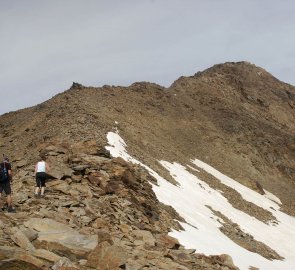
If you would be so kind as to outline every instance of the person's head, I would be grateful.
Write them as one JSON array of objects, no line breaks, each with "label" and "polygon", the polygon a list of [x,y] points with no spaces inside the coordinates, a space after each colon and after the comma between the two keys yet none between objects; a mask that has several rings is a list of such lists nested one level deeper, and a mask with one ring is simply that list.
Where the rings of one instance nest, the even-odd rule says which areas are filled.
[{"label": "person's head", "polygon": [[4,162],[8,163],[9,161],[9,159],[6,155],[4,158]]},{"label": "person's head", "polygon": [[40,158],[42,161],[46,161],[46,155],[44,154],[40,154]]}]

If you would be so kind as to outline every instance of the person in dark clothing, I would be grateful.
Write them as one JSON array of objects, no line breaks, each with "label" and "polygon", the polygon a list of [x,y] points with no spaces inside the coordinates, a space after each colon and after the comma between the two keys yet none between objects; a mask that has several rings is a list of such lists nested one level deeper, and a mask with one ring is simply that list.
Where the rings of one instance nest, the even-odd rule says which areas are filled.
[{"label": "person in dark clothing", "polygon": [[3,191],[4,191],[7,197],[8,212],[13,212],[15,211],[12,206],[12,194],[11,196],[12,191],[11,188],[12,174],[11,163],[10,165],[8,157],[5,157],[2,163],[0,163],[0,173],[1,171],[0,178],[0,199]]}]

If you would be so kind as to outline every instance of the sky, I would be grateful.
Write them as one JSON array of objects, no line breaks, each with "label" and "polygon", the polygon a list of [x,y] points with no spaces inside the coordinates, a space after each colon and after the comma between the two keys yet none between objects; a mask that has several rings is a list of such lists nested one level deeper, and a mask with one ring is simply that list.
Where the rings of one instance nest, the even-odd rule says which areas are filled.
[{"label": "sky", "polygon": [[[179,185],[173,185],[147,166],[131,156],[126,151],[127,145],[119,133],[109,132],[107,135],[109,146],[106,147],[110,152],[113,157],[120,157],[127,161],[135,164],[139,164],[147,170],[157,181],[157,185],[151,183],[154,191],[159,201],[174,208],[179,215],[186,221],[180,223],[184,230],[179,231],[173,230],[168,234],[177,239],[186,248],[191,249],[195,249],[197,253],[208,255],[213,255],[228,254],[232,257],[234,264],[242,270],[249,270],[250,266],[263,270],[289,270],[294,268],[295,262],[295,247],[294,249],[295,235],[294,229],[295,223],[295,218],[280,211],[281,202],[279,198],[266,190],[264,190],[266,194],[262,195],[246,187],[207,164],[197,159],[191,160],[191,163],[183,166],[175,162],[171,163],[167,161],[159,161],[162,166],[166,169]],[[252,236],[255,240],[263,243],[282,256],[285,260],[268,260],[257,253],[248,251],[234,242],[220,231],[221,223],[227,223],[223,218],[215,214],[217,210],[228,219],[239,226],[243,232]],[[240,194],[242,199],[255,205],[271,213],[277,221],[275,222],[270,221],[265,223],[250,215],[238,209],[225,197],[223,192],[213,188],[197,176],[201,169],[217,179],[224,185],[233,189]],[[195,174],[188,171],[185,166],[196,172]]]},{"label": "sky", "polygon": [[0,114],[38,104],[69,88],[74,81],[87,86],[120,85],[127,86],[137,81],[145,81],[154,82],[167,87],[181,76],[190,76],[215,64],[231,61],[248,61],[267,70],[280,80],[295,85],[295,2],[291,0],[246,0],[118,0],[46,0],[0,0],[0,94]]}]

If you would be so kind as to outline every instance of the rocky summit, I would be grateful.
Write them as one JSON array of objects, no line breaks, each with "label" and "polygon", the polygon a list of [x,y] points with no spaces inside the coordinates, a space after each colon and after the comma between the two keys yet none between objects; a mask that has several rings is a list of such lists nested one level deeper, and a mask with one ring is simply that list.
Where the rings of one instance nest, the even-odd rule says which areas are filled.
[{"label": "rocky summit", "polygon": [[[50,269],[57,270],[126,269],[130,270],[149,269],[218,269],[229,270],[238,269],[239,262],[232,259],[232,254],[205,252],[197,247],[191,248],[172,236],[170,232],[183,232],[188,225],[194,227],[188,213],[185,217],[176,203],[171,206],[158,197],[159,175],[174,188],[182,188],[184,184],[170,171],[162,164],[183,164],[187,172],[203,180],[198,186],[202,189],[211,188],[210,197],[217,190],[241,215],[247,215],[263,224],[275,227],[282,223],[276,213],[295,219],[295,87],[281,82],[263,69],[247,62],[220,64],[189,77],[181,77],[168,88],[153,83],[138,82],[127,87],[115,86],[89,87],[76,83],[68,90],[39,105],[0,116],[0,153],[10,157],[13,171],[13,202],[17,213],[7,213],[5,206],[5,195],[2,196],[0,218],[0,269]],[[269,261],[283,261],[288,254],[278,250],[247,232],[234,220],[205,201],[212,218],[222,225],[219,229],[225,238],[246,250]],[[268,210],[262,206],[246,200],[234,186],[225,185],[217,175],[210,174],[207,169],[185,165],[196,159],[202,160],[253,192],[258,199],[273,193],[272,201],[279,201],[279,208],[272,204]],[[35,185],[34,167],[40,153],[46,155],[50,168],[44,198],[36,198],[33,193]],[[110,132],[121,136],[130,157],[123,150],[116,157],[108,148],[110,142],[107,137]],[[259,269],[250,260],[251,269]],[[213,248],[217,243],[213,240],[210,244]]]}]

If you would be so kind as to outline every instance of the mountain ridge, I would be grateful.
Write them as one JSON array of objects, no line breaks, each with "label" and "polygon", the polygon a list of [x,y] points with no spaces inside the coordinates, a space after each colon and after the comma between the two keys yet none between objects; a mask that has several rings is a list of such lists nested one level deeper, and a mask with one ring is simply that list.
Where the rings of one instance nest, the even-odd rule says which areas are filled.
[{"label": "mountain ridge", "polygon": [[[234,140],[230,146],[232,154],[236,155],[251,150],[256,152],[263,150],[265,156],[269,155],[269,159],[255,155],[250,162],[264,162],[279,163],[276,168],[289,179],[294,176],[294,169],[286,157],[284,161],[276,160],[287,154],[290,160],[294,160],[294,135],[295,127],[293,102],[295,102],[295,88],[286,84],[282,84],[268,73],[247,62],[232,63],[231,62],[214,66],[206,70],[196,77],[185,77],[176,81],[168,88],[149,83],[135,83],[127,87],[114,87],[106,86],[99,88],[73,85],[70,89],[45,102],[31,108],[1,116],[0,124],[2,135],[1,145],[5,145],[3,136],[12,137],[5,134],[5,125],[15,123],[14,130],[21,134],[14,137],[32,138],[28,145],[46,140],[57,132],[61,138],[79,140],[92,139],[90,132],[96,127],[97,138],[103,145],[105,141],[105,135],[116,121],[120,123],[118,128],[129,129],[128,139],[137,138],[142,131],[151,132],[146,126],[151,124],[153,119],[157,120],[151,129],[160,129],[160,134],[168,138],[177,136],[175,131],[170,132],[174,127],[186,140],[196,144],[196,150],[199,145],[188,137],[197,136],[200,141],[205,140],[208,145],[212,139],[215,144],[223,144],[221,153],[225,151],[225,145],[229,138]],[[256,75],[255,80],[250,83],[241,79],[240,73]],[[252,150],[247,149],[233,150],[241,147],[239,141],[248,143],[251,138]],[[142,142],[138,139],[132,145],[140,144],[144,147],[151,144],[145,137]],[[256,72],[264,72],[267,79],[273,81],[265,83]],[[203,135],[206,131],[211,133],[207,141]],[[192,147],[185,147],[184,152],[189,153]],[[147,135],[157,140],[155,133]],[[43,128],[45,134],[36,134]],[[183,130],[188,129],[194,129],[191,133]],[[12,156],[14,152],[4,149]],[[65,121],[60,126],[56,121]],[[203,153],[198,157],[203,158],[207,154]],[[48,126],[44,127],[43,122],[48,122]],[[135,122],[144,122],[142,126]],[[223,74],[229,74],[229,79]]]},{"label": "mountain ridge", "polygon": [[[171,182],[177,184],[174,178],[158,161],[164,160],[171,163],[188,164],[191,160],[198,159],[206,162],[247,187],[263,195],[264,188],[279,197],[282,203],[280,210],[295,217],[295,205],[293,200],[295,193],[295,105],[295,87],[281,82],[263,69],[247,62],[229,63],[214,66],[192,76],[179,78],[167,88],[149,82],[136,82],[127,87],[115,86],[87,87],[75,82],[69,89],[38,105],[0,116],[0,152],[7,154],[16,165],[17,179],[21,181],[24,171],[30,175],[30,169],[37,160],[40,151],[54,147],[67,150],[49,151],[54,166],[71,166],[72,155],[90,154],[96,156],[104,155],[104,148],[107,144],[107,134],[112,131],[118,131],[128,146],[128,153],[142,162]],[[200,172],[205,181],[215,189],[222,190],[232,204],[236,208],[264,222],[269,222],[274,219],[270,212],[261,208],[247,203],[232,189],[225,187],[205,172]],[[75,183],[76,175],[66,183],[80,189]],[[88,178],[91,173],[83,170],[82,177]],[[60,181],[67,179],[67,176],[58,175]],[[236,226],[229,223],[229,227]]]}]

